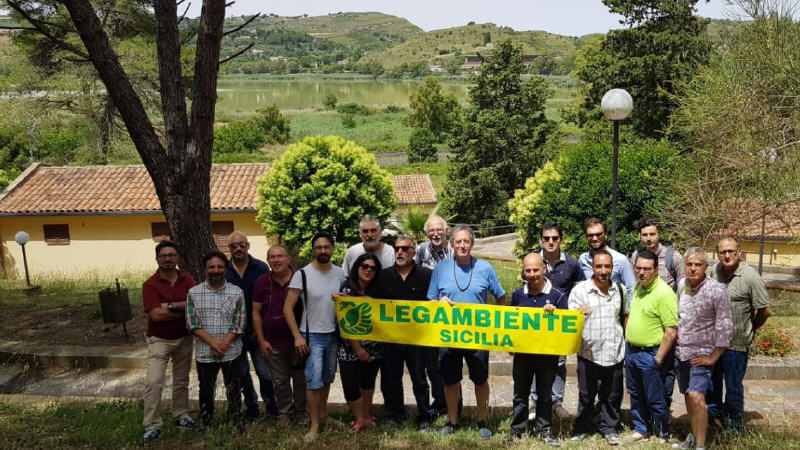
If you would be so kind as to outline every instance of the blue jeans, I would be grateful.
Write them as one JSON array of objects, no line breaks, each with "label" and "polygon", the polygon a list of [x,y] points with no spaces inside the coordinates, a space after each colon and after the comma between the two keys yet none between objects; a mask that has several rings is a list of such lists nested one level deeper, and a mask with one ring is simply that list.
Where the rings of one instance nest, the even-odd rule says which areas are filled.
[{"label": "blue jeans", "polygon": [[[566,357],[560,355],[558,365],[555,372],[555,378],[552,385],[551,395],[553,406],[559,405],[563,403],[565,389],[566,367]],[[533,403],[537,403],[536,380],[535,374],[531,385],[530,394],[530,398]]]},{"label": "blue jeans", "polygon": [[337,331],[329,333],[310,333],[308,345],[311,351],[306,363],[305,368],[306,390],[317,390],[329,385],[334,381],[337,361],[338,343],[339,340]]},{"label": "blue jeans", "polygon": [[[726,349],[713,368],[711,379],[711,384],[706,394],[707,409],[710,418],[721,418],[726,427],[740,431],[743,425],[744,403],[744,396],[743,381],[748,361],[748,354],[744,352]],[[724,378],[725,396],[723,404],[723,380]]]},{"label": "blue jeans", "polygon": [[668,425],[669,411],[664,393],[664,375],[662,369],[654,362],[659,346],[643,347],[636,347],[626,342],[625,370],[626,374],[626,383],[630,398],[632,419],[634,430],[642,434],[646,434],[650,432],[654,435],[665,439],[669,438],[669,429]]},{"label": "blue jeans", "polygon": [[[260,350],[255,340],[255,336],[242,336],[243,348],[243,353],[249,353],[252,362],[259,380],[260,392],[266,411],[273,416],[277,415],[277,409],[273,383],[271,374],[266,362],[261,355]],[[241,366],[242,373],[240,374],[241,386],[244,399],[244,403],[248,413],[252,417],[258,417],[259,412],[258,401],[258,394],[256,393],[250,372],[249,364],[245,355],[244,362]]]}]

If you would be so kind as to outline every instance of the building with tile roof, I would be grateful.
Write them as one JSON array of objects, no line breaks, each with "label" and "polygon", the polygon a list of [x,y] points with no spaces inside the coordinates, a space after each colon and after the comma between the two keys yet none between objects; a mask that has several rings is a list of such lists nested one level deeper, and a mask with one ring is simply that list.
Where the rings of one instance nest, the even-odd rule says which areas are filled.
[{"label": "building with tile roof", "polygon": [[[14,240],[15,232],[25,230],[32,237],[26,248],[31,273],[69,273],[95,271],[114,273],[123,270],[148,270],[154,268],[154,244],[170,234],[151,180],[143,165],[63,167],[33,164],[0,194],[0,276],[19,277],[22,270],[21,248]],[[257,199],[256,180],[268,170],[270,165],[266,163],[216,164],[212,166],[210,188],[212,232],[219,248],[227,252],[226,236],[235,229],[248,233],[253,256],[264,259],[269,242],[255,220]],[[436,207],[437,197],[428,174],[394,176],[399,210],[417,204],[429,213]]]}]

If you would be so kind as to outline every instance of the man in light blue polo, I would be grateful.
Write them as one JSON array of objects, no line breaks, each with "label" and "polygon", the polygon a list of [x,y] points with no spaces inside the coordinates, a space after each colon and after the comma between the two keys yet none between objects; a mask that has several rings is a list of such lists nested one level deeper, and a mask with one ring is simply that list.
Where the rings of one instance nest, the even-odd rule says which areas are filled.
[{"label": "man in light blue polo", "polygon": [[[455,226],[451,239],[454,252],[453,258],[442,261],[436,267],[433,273],[428,291],[428,298],[450,304],[459,303],[487,304],[489,291],[495,297],[497,305],[506,305],[506,297],[493,266],[486,261],[475,258],[470,254],[474,241],[474,231],[466,225]],[[441,430],[441,434],[451,434],[456,430],[458,421],[458,403],[460,395],[460,383],[462,379],[463,361],[467,363],[470,379],[474,382],[477,405],[477,420],[479,435],[486,440],[493,435],[486,423],[486,418],[490,389],[488,382],[488,351],[442,349],[440,353],[440,362],[442,375],[444,382],[448,416],[448,421]]]},{"label": "man in light blue polo", "polygon": [[605,224],[601,219],[593,217],[586,221],[584,228],[585,234],[591,250],[580,255],[579,260],[586,279],[590,279],[593,275],[592,258],[592,252],[603,249],[607,251],[612,255],[613,267],[611,275],[611,283],[619,282],[624,284],[628,292],[628,297],[632,298],[634,288],[636,284],[636,277],[630,262],[626,256],[607,246],[606,241],[606,228]]}]

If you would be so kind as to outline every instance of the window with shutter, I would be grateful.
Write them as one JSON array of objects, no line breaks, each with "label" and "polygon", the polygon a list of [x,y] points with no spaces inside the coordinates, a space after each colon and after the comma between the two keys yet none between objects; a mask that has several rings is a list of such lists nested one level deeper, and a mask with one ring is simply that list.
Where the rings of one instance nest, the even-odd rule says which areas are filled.
[{"label": "window with shutter", "polygon": [[43,226],[44,237],[47,245],[70,245],[70,239],[69,228],[67,224],[48,224]]}]

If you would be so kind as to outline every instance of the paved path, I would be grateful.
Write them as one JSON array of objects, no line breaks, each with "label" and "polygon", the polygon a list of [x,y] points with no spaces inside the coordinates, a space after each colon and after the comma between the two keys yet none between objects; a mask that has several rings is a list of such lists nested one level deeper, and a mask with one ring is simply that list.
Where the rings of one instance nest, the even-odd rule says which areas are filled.
[{"label": "paved path", "polygon": [[[40,371],[37,379],[28,383],[24,389],[15,393],[16,397],[29,396],[33,399],[67,397],[91,397],[140,399],[144,389],[144,370],[139,368],[119,369],[74,369],[53,367]],[[788,380],[745,380],[746,413],[748,424],[800,427],[800,379]],[[494,415],[509,415],[513,395],[513,382],[510,376],[491,376],[491,389],[490,406]],[[577,379],[568,375],[564,406],[573,416],[577,409]],[[676,387],[672,412],[674,418],[680,422],[687,421],[685,404]],[[338,375],[331,389],[330,402],[342,410],[345,404]],[[469,412],[476,403],[471,383],[465,377],[463,393],[465,406]],[[406,375],[404,385],[406,405],[415,405],[410,380]],[[198,385],[196,374],[193,368],[190,383],[190,398],[196,401],[198,397]],[[217,399],[224,399],[224,390],[220,380],[217,389]],[[164,393],[165,405],[170,401],[169,381]],[[629,400],[626,393],[623,403],[623,409],[629,409]],[[374,402],[379,405],[382,400],[379,389]],[[258,383],[257,377],[253,374],[254,383]]]}]

